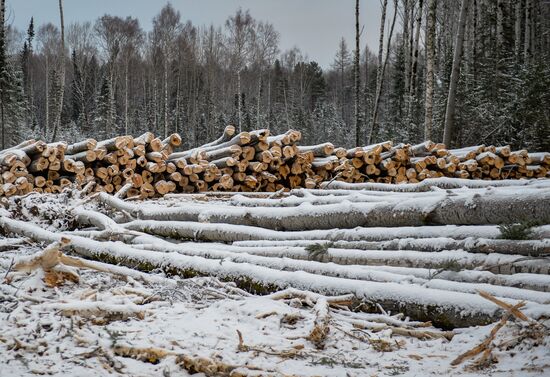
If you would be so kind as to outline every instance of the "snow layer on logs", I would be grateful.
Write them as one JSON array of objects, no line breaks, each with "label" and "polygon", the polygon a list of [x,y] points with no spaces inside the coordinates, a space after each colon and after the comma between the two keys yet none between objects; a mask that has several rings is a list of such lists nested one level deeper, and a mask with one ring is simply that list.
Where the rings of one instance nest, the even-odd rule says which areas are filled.
[{"label": "snow layer on logs", "polygon": [[302,271],[314,274],[358,280],[381,282],[410,283],[432,288],[458,292],[464,292],[476,294],[478,289],[482,289],[498,297],[526,300],[550,305],[550,293],[532,291],[524,289],[509,287],[503,287],[480,283],[450,282],[438,279],[428,280],[438,275],[432,271],[432,276],[425,279],[416,278],[412,276],[380,271],[368,266],[348,265],[344,266],[332,263],[326,263],[311,261],[272,257],[265,257],[247,254],[239,251],[235,252],[234,248],[229,248],[224,245],[210,244],[206,245],[176,244],[156,238],[147,236],[135,237],[133,242],[142,245],[146,249],[160,251],[181,253],[185,255],[198,256],[213,259],[221,259],[238,263],[246,263],[286,271]]},{"label": "snow layer on logs", "polygon": [[146,229],[179,238],[225,242],[252,240],[283,241],[316,240],[323,240],[336,241],[340,240],[351,241],[380,241],[411,237],[428,238],[443,236],[454,239],[463,239],[468,237],[491,238],[496,238],[501,235],[498,227],[493,225],[465,226],[448,225],[438,226],[403,227],[372,227],[368,228],[358,227],[351,229],[339,229],[296,231],[279,231],[244,225],[224,224],[223,228],[217,224],[181,221],[166,221],[136,220],[122,225],[125,229],[142,230]]},{"label": "snow layer on logs", "polygon": [[[184,255],[172,252],[166,253],[137,249],[119,242],[100,242],[76,236],[72,236],[72,248],[79,254],[89,257],[107,256],[121,263],[152,268],[162,267],[168,270],[193,271],[199,274],[204,274],[236,280],[246,277],[255,283],[280,288],[292,287],[326,294],[337,295],[353,293],[359,299],[381,303],[382,305],[391,303],[395,306],[411,311],[413,307],[432,308],[428,310],[432,315],[444,312],[453,314],[447,316],[447,325],[460,326],[469,323],[466,319],[477,318],[477,321],[490,321],[496,319],[500,314],[498,307],[475,294],[444,291],[412,285],[353,280],[312,274],[300,271],[280,271],[265,267],[244,263],[206,259],[201,257]],[[45,230],[31,224],[2,217],[0,223],[3,228],[41,241],[54,242],[59,240],[61,235]],[[550,314],[550,306],[529,302],[524,313],[537,317]]]},{"label": "snow layer on logs", "polygon": [[278,230],[298,230],[344,228],[353,228],[359,226],[415,226],[429,224],[457,224],[470,225],[507,223],[535,218],[542,222],[550,222],[550,190],[546,188],[524,187],[519,190],[512,190],[488,188],[481,191],[459,190],[451,191],[439,190],[420,200],[413,195],[409,197],[391,197],[381,202],[363,202],[353,203],[346,200],[334,204],[314,205],[306,202],[296,207],[274,207],[268,211],[259,207],[237,207],[220,204],[205,204],[185,203],[180,206],[163,206],[147,204],[140,205],[128,203],[101,192],[98,199],[107,205],[127,212],[136,218],[158,220],[193,221],[242,225],[249,225]]},{"label": "snow layer on logs", "polygon": [[471,188],[499,187],[514,186],[541,186],[549,187],[550,185],[547,179],[517,180],[511,180],[493,181],[455,178],[442,177],[440,178],[432,178],[426,179],[418,183],[412,183],[401,185],[378,183],[350,183],[338,181],[328,182],[321,184],[321,188],[330,189],[359,190],[373,190],[384,191],[407,192],[414,192],[429,191],[435,187],[445,189],[453,189],[462,187]]}]

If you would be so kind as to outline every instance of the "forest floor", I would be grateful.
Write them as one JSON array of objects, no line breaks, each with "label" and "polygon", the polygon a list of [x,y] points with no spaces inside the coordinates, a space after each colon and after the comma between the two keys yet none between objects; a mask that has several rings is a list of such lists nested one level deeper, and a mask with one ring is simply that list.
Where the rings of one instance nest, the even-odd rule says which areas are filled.
[{"label": "forest floor", "polygon": [[[373,323],[372,315],[364,313],[354,313],[341,309],[331,309],[330,330],[323,350],[318,349],[307,339],[315,320],[314,310],[299,300],[279,300],[249,295],[230,284],[203,277],[184,280],[172,280],[173,284],[151,283],[95,271],[81,271],[79,282],[52,288],[44,284],[42,271],[37,271],[11,286],[3,286],[0,319],[0,376],[56,375],[91,376],[119,375],[132,376],[185,376],[177,356],[186,355],[237,366],[256,367],[270,375],[323,376],[412,376],[445,375],[477,376],[481,374],[496,376],[518,376],[539,375],[550,368],[549,337],[534,337],[520,343],[516,340],[527,328],[519,322],[511,322],[499,332],[491,361],[480,365],[469,360],[462,365],[451,366],[451,362],[459,355],[477,345],[487,337],[494,325],[456,329],[453,339],[420,339],[392,334],[390,329],[376,331],[361,329],[352,324],[362,321]],[[8,259],[26,252],[36,251],[37,247],[29,246],[1,255]],[[376,323],[399,321],[401,317],[388,315],[385,321],[381,316]],[[131,352],[140,349],[165,350],[166,356],[141,351]],[[423,326],[422,330],[438,330]],[[237,332],[242,333],[242,345]],[[10,296],[12,287],[17,293]]]},{"label": "forest floor", "polygon": [[[369,244],[342,239],[324,249],[317,243],[322,234],[345,239],[347,230],[297,233],[297,241],[268,241],[275,233],[253,227],[230,228],[229,224],[218,224],[215,228],[255,235],[259,231],[266,239],[222,243],[179,239],[153,234],[151,225],[138,231],[132,208],[114,211],[107,206],[71,193],[54,196],[38,195],[10,199],[1,210],[0,279],[0,376],[52,375],[57,376],[178,376],[201,372],[206,376],[415,376],[446,375],[469,376],[538,376],[550,369],[549,305],[550,287],[547,257],[444,249],[451,241],[466,249],[463,238],[502,248],[496,225],[447,227],[353,228],[353,234]],[[276,208],[330,206],[336,196],[306,196],[294,196],[278,199],[231,198],[177,197],[147,203],[147,209],[187,208],[190,212],[204,204],[205,209],[272,205]],[[479,322],[475,314],[487,315],[488,323],[447,329],[378,306],[376,313],[359,310],[370,300],[374,303],[400,301],[405,309],[417,303],[429,307],[440,302],[443,312],[455,308],[466,318]],[[415,244],[418,249],[429,243],[435,250],[386,250],[379,239],[413,242],[406,235],[412,231],[424,242]],[[246,275],[262,286],[278,286],[257,296],[238,283],[228,282],[236,275]],[[548,228],[534,228],[532,238],[519,246],[548,250]],[[108,251],[117,257],[118,266],[87,259],[86,250]],[[165,274],[166,268],[199,270],[204,275],[186,279]],[[133,253],[148,264],[147,273],[126,267]],[[56,261],[48,264],[44,247],[52,243]],[[172,234],[177,227],[202,226],[182,221],[170,223]],[[62,236],[71,239],[74,249],[55,242]],[[354,202],[382,200],[356,194]],[[503,311],[490,300],[495,298],[510,305]],[[515,265],[517,269],[494,267],[494,263]],[[478,290],[489,292],[487,298],[480,297]],[[207,235],[195,230],[196,239]]]}]

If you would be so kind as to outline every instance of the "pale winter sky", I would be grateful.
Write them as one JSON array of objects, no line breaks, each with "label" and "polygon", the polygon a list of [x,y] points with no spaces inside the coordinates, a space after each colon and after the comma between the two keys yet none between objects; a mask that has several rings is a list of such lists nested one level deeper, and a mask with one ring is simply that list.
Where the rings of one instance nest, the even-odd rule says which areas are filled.
[{"label": "pale winter sky", "polygon": [[[272,22],[281,35],[280,47],[282,51],[297,46],[312,60],[316,60],[325,68],[329,67],[333,60],[340,37],[344,36],[351,51],[354,45],[355,0],[171,0],[172,5],[181,12],[182,20],[191,20],[194,25],[223,25],[228,16],[232,14],[240,7],[244,10],[249,9],[255,19]],[[93,21],[104,14],[123,16],[131,16],[139,19],[140,23],[145,30],[150,30],[152,26],[152,19],[168,1],[162,0],[64,0],[65,24],[80,21]],[[59,25],[58,0],[6,0],[8,23],[22,30],[26,29],[31,16],[35,17],[35,25],[50,22]],[[371,51],[377,51],[380,10],[380,0],[361,0],[361,24],[364,28],[361,45],[367,42]],[[388,18],[392,15],[389,11]]]}]

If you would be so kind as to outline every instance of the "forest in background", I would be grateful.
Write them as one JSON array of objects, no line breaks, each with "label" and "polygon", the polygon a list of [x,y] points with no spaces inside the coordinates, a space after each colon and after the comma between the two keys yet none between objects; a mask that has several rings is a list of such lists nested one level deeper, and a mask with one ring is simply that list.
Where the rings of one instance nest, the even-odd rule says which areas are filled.
[{"label": "forest in background", "polygon": [[[270,22],[255,19],[248,11],[239,9],[222,25],[194,25],[168,3],[154,16],[152,31],[143,30],[137,19],[106,15],[94,21],[64,25],[60,0],[61,27],[53,24],[35,25],[31,18],[26,32],[5,24],[6,0],[0,0],[0,92],[1,150],[31,137],[72,142],[89,136],[100,139],[122,134],[138,134],[148,131],[161,135],[179,132],[184,136],[184,147],[203,144],[219,135],[228,123],[244,130],[267,128],[274,134],[292,128],[300,130],[307,145],[328,141],[340,146],[362,145],[387,139],[415,143],[429,138],[436,141],[451,140],[451,145],[502,144],[533,150],[550,150],[550,2],[543,0],[389,0],[381,0],[379,51],[370,51],[361,41],[363,24],[358,2],[346,2],[356,17],[357,38],[350,46],[343,38],[336,49],[333,65],[324,70],[297,48],[280,52],[278,32]],[[452,132],[444,134],[444,128],[454,125]]]}]

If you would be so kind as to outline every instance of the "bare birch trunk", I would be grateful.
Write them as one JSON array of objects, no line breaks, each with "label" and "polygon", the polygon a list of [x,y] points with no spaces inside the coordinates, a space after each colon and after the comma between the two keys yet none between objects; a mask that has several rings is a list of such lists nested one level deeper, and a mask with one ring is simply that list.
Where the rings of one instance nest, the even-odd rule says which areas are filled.
[{"label": "bare birch trunk", "polygon": [[468,5],[470,0],[462,0],[459,22],[458,30],[455,45],[452,70],[451,75],[445,117],[445,122],[443,142],[450,148],[453,133],[454,125],[455,106],[457,85],[459,80],[462,51],[467,14]]},{"label": "bare birch trunk", "polygon": [[359,0],[356,0],[356,17],[355,24],[356,38],[355,61],[354,69],[355,79],[355,144],[357,148],[361,145],[360,136],[360,108],[359,104],[360,88],[360,40],[359,19],[360,11],[359,4]]},{"label": "bare birch trunk", "polygon": [[409,84],[409,98],[407,114],[407,119],[411,120],[412,116],[413,106],[415,101],[416,81],[416,77],[418,62],[419,47],[420,33],[422,17],[423,4],[423,0],[419,0],[419,7],[417,13],[415,30],[414,37],[414,46],[412,46],[412,61]]},{"label": "bare birch trunk", "polygon": [[387,4],[387,0],[384,0],[382,6],[382,10],[380,26],[379,39],[378,64],[377,69],[376,85],[375,102],[373,113],[373,119],[372,117],[371,128],[367,140],[367,144],[370,144],[373,136],[376,123],[375,112],[376,114],[376,105],[378,93],[378,88],[380,85],[382,74],[383,49],[384,37],[385,24],[386,16]]},{"label": "bare birch trunk", "polygon": [[129,65],[128,61],[126,61],[125,68],[125,95],[124,110],[125,118],[124,122],[125,126],[124,129],[125,135],[128,135],[129,115],[128,113],[129,111],[129,95],[128,90],[129,82],[128,65]]},{"label": "bare birch trunk", "polygon": [[238,111],[238,133],[242,132],[242,118],[241,93],[241,75],[240,68],[237,72],[237,89],[238,93],[237,95],[237,99],[238,105],[237,103]]},{"label": "bare birch trunk", "polygon": [[380,77],[375,98],[375,101],[373,113],[373,119],[369,137],[366,144],[370,144],[376,136],[377,129],[376,125],[380,102],[384,80],[384,76],[387,64],[389,59],[390,51],[391,41],[396,20],[397,13],[398,9],[398,1],[394,0],[394,13],[393,18],[388,37],[386,50],[386,55],[381,70],[379,71]]},{"label": "bare birch trunk", "polygon": [[[175,128],[174,132],[177,133],[179,132],[179,128],[180,108],[180,102],[181,98],[180,91],[180,84],[181,80],[180,76],[180,72],[178,70],[177,79],[176,100],[176,106],[175,111],[176,109],[175,118]],[[208,129],[208,124],[207,127]]]},{"label": "bare birch trunk", "polygon": [[[5,58],[5,30],[4,26],[5,20],[5,0],[0,0],[0,39],[1,45],[4,50],[0,52]],[[5,118],[4,109],[5,105],[4,96],[0,94],[0,111],[1,133],[1,141],[2,149],[6,149],[5,140]]]},{"label": "bare birch trunk", "polygon": [[268,69],[267,88],[267,123],[265,126],[266,129],[270,130],[271,116],[271,68],[269,65]]},{"label": "bare birch trunk", "polygon": [[[493,305],[488,304],[476,295],[471,295],[468,303],[464,305],[464,293],[446,292],[446,302],[442,304],[440,295],[435,295],[438,291],[422,287],[413,292],[405,290],[398,284],[365,281],[363,288],[357,288],[356,282],[334,277],[309,274],[302,272],[282,271],[256,265],[251,273],[248,269],[253,265],[228,261],[211,260],[201,257],[191,257],[173,252],[168,259],[167,254],[152,250],[146,250],[125,246],[121,246],[111,242],[100,242],[73,235],[71,239],[71,248],[77,254],[89,259],[120,265],[147,272],[160,269],[167,274],[181,276],[186,278],[205,275],[216,276],[224,280],[236,282],[237,286],[250,292],[267,294],[287,287],[289,281],[298,289],[307,289],[311,291],[336,296],[353,292],[357,301],[365,311],[378,312],[381,305],[386,311],[398,312],[420,321],[430,321],[436,326],[445,328],[464,327],[489,324],[502,316],[502,311]],[[59,242],[61,235],[24,223],[0,216],[0,226],[7,231],[22,235],[41,242]],[[258,273],[263,277],[261,282],[257,279]],[[472,311],[472,307],[481,309]]]},{"label": "bare birch trunk", "polygon": [[256,125],[257,129],[260,129],[260,111],[261,99],[262,79],[262,72],[260,69],[259,76],[258,84],[257,103],[257,116]]},{"label": "bare birch trunk", "polygon": [[405,92],[408,92],[409,82],[410,63],[409,36],[410,34],[409,29],[409,19],[410,5],[409,0],[403,0],[404,15],[403,22],[403,50],[405,62],[404,65],[405,70],[404,74],[405,78]]},{"label": "bare birch trunk", "polygon": [[433,118],[433,104],[434,82],[435,47],[434,45],[436,16],[437,0],[429,0],[426,30],[426,53],[427,57],[426,68],[426,81],[425,104],[425,117],[424,140],[429,140],[432,138]]},{"label": "bare birch trunk", "polygon": [[164,138],[168,138],[168,58],[169,57],[165,56],[164,73]]}]

